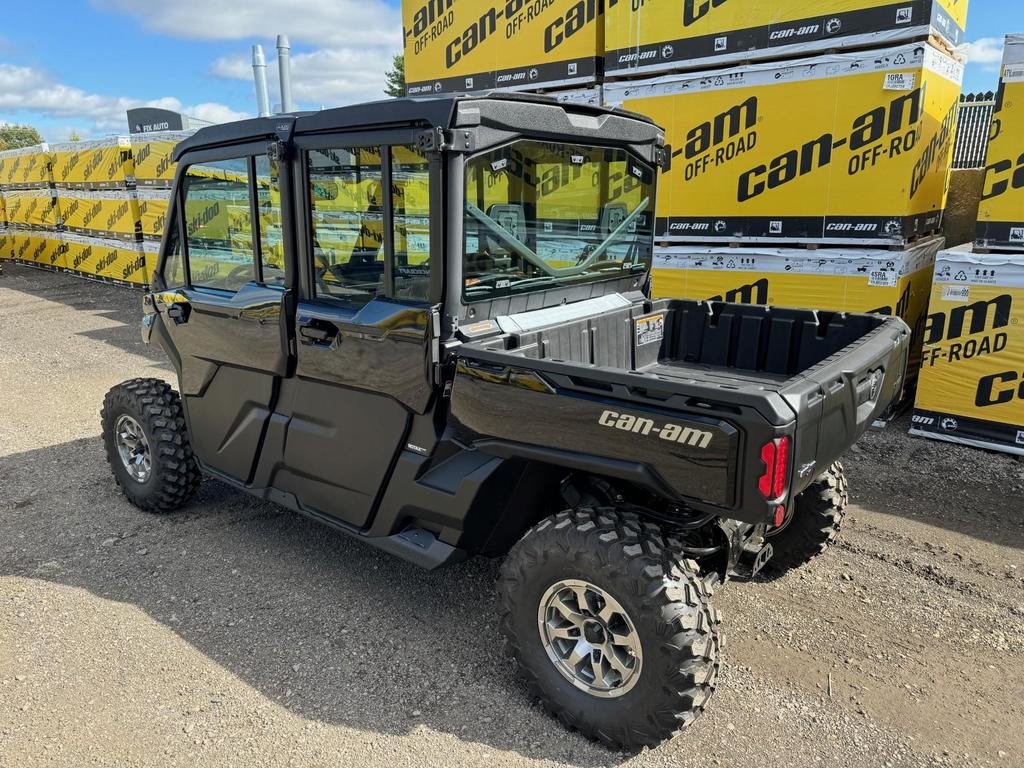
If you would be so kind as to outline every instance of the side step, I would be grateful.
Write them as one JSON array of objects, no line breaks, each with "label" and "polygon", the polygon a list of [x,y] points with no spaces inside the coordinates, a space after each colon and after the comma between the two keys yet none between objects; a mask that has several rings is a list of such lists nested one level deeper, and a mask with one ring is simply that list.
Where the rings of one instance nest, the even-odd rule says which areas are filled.
[{"label": "side step", "polygon": [[443,565],[464,561],[467,556],[466,552],[438,540],[432,532],[420,528],[410,527],[396,534],[386,537],[367,537],[363,540],[380,549],[412,563],[426,570],[433,570]]}]

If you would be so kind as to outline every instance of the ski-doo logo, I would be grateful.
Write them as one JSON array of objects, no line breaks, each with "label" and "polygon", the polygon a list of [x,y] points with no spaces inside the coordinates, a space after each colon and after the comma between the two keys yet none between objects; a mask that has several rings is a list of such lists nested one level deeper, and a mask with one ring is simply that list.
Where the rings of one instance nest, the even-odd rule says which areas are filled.
[{"label": "ski-doo logo", "polygon": [[713,433],[670,423],[657,427],[652,419],[608,410],[602,413],[598,420],[599,425],[646,436],[655,435],[664,440],[706,450],[713,438]]}]

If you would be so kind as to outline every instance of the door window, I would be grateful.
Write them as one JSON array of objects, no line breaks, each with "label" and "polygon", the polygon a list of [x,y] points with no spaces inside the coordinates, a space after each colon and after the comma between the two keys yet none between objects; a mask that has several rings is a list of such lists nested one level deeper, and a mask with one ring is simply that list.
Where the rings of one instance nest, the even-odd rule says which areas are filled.
[{"label": "door window", "polygon": [[278,162],[264,155],[255,158],[255,174],[257,201],[260,262],[260,281],[267,285],[282,287],[285,283],[285,261]]},{"label": "door window", "polygon": [[245,284],[256,279],[249,167],[248,157],[192,165],[187,169],[184,181],[184,216],[190,276],[192,286],[236,291]]},{"label": "door window", "polygon": [[391,154],[393,238],[394,246],[394,298],[425,301],[429,299],[430,275],[430,199],[429,166],[427,158],[414,146],[395,146],[390,149]]},{"label": "door window", "polygon": [[361,306],[384,293],[384,198],[381,150],[379,147],[337,148],[310,150],[307,159],[312,224],[315,296]]}]

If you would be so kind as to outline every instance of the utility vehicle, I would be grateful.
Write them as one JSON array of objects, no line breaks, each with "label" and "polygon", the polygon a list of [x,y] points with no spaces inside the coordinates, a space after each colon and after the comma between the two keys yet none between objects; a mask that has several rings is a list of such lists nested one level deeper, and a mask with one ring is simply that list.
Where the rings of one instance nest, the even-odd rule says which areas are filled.
[{"label": "utility vehicle", "polygon": [[144,307],[142,335],[163,347],[177,372],[178,392],[159,380],[137,379],[112,388],[101,411],[107,456],[123,493],[142,510],[166,512],[185,504],[204,475],[284,506],[428,569],[475,555],[504,556],[498,587],[501,625],[532,693],[565,724],[614,747],[653,746],[693,720],[708,704],[720,668],[720,621],[711,593],[731,575],[780,574],[820,553],[837,533],[848,495],[838,459],[902,390],[909,330],[898,318],[649,298],[657,173],[672,156],[661,129],[642,116],[532,97],[491,94],[391,101],[207,127],[181,143],[166,235]]}]

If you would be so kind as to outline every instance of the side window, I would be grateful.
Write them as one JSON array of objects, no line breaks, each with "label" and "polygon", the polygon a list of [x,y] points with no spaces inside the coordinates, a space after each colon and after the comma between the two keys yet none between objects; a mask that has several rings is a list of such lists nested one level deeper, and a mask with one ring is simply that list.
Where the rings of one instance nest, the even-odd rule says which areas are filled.
[{"label": "side window", "polygon": [[236,291],[245,284],[256,279],[254,251],[254,230],[252,218],[249,157],[191,165],[187,170],[184,181],[184,215],[191,282],[193,286]]},{"label": "side window", "polygon": [[425,301],[429,299],[430,276],[430,232],[429,167],[427,159],[413,146],[396,146],[391,148],[393,233],[394,245],[394,297],[399,299],[420,300]]},{"label": "side window", "polygon": [[184,266],[183,250],[180,235],[176,226],[172,226],[169,231],[167,256],[164,265],[162,275],[166,288],[170,289],[184,287],[187,283]]},{"label": "side window", "polygon": [[383,183],[380,147],[376,147],[313,149],[307,155],[310,200],[311,204],[315,294],[319,298],[327,298],[361,306],[384,293],[383,216]]},{"label": "side window", "polygon": [[285,285],[285,259],[283,241],[281,207],[281,197],[277,161],[272,161],[264,154],[255,159],[256,184],[261,266],[261,281],[268,285]]}]

